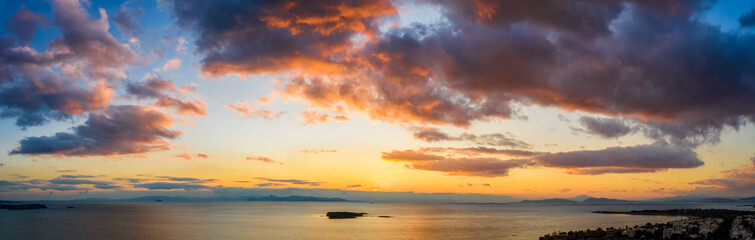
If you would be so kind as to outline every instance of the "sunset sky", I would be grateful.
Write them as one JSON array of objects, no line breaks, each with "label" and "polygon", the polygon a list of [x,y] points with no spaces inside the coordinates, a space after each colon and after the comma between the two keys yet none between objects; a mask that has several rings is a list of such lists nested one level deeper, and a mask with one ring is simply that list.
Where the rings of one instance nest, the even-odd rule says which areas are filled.
[{"label": "sunset sky", "polygon": [[135,197],[149,195],[211,196],[230,191],[299,188],[376,192],[469,193],[502,195],[515,199],[590,196],[629,199],[647,199],[678,196],[755,196],[755,0],[586,1],[503,1],[481,0],[351,1],[347,0],[223,1],[146,0],[142,1],[12,0],[0,3],[0,199],[78,199],[94,197]]}]

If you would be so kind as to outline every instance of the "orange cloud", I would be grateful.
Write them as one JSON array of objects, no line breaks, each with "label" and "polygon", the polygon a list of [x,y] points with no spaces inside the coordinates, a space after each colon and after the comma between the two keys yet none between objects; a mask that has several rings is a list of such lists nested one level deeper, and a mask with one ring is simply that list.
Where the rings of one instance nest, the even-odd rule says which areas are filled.
[{"label": "orange cloud", "polygon": [[337,150],[331,149],[308,149],[306,150],[300,150],[299,152],[307,154],[312,153],[310,154],[325,153],[333,153],[337,152]]},{"label": "orange cloud", "polygon": [[330,115],[326,114],[320,114],[316,112],[304,111],[306,112],[302,112],[300,116],[305,120],[305,125],[316,125],[318,124],[327,122]]},{"label": "orange cloud", "polygon": [[281,165],[283,165],[283,163],[280,163],[275,161],[268,157],[260,156],[250,156],[245,158],[247,159],[245,160],[262,161],[260,162],[271,163],[278,163]]}]

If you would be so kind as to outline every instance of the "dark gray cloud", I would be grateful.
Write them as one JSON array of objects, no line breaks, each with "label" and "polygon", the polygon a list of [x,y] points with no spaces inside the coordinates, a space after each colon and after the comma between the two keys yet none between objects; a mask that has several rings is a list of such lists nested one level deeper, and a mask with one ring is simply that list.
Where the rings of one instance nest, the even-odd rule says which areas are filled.
[{"label": "dark gray cloud", "polygon": [[25,127],[42,125],[51,119],[59,120],[68,118],[72,115],[98,110],[107,106],[113,91],[111,87],[102,82],[95,82],[85,87],[76,86],[76,81],[62,77],[51,69],[48,65],[55,61],[59,57],[48,53],[38,53],[30,48],[15,46],[8,39],[0,37],[0,117],[7,118],[15,118],[18,126]]},{"label": "dark gray cloud", "polygon": [[20,40],[24,42],[29,42],[34,38],[34,34],[38,26],[45,24],[46,20],[41,16],[28,10],[25,5],[21,5],[16,13],[9,18],[6,23],[7,29],[15,35]]},{"label": "dark gray cloud", "polygon": [[330,67],[332,60],[320,51],[338,51],[350,45],[351,33],[373,31],[372,21],[384,12],[393,11],[388,1],[326,1],[319,0],[315,1],[237,1],[206,2],[200,1],[171,1],[178,26],[200,32],[195,42],[198,53],[204,56],[202,63],[203,72],[212,75],[222,75],[227,71],[227,67],[235,68],[241,74],[272,72],[288,67]]},{"label": "dark gray cloud", "polygon": [[438,161],[417,161],[405,166],[409,168],[419,170],[436,171],[445,173],[451,175],[478,176],[479,177],[490,177],[507,176],[511,168],[521,168],[527,166],[534,165],[534,162],[528,159],[504,160],[493,158],[460,158],[456,159],[450,158],[449,158]]},{"label": "dark gray cloud", "polygon": [[184,115],[202,116],[206,115],[205,110],[207,105],[203,102],[198,100],[191,101],[187,100],[182,100],[177,97],[172,96],[167,92],[177,93],[176,88],[172,81],[166,80],[156,76],[150,76],[150,77],[141,82],[135,83],[134,82],[126,84],[126,92],[140,100],[145,99],[152,99],[156,100],[154,104],[160,107],[175,109],[177,113]]},{"label": "dark gray cloud", "polygon": [[259,177],[254,179],[262,180],[273,183],[287,183],[297,185],[298,185],[319,186],[325,183],[323,182],[314,182],[306,180],[294,179],[276,179],[264,178]]},{"label": "dark gray cloud", "polygon": [[151,190],[177,190],[182,189],[186,191],[194,191],[204,189],[210,189],[211,187],[199,184],[187,183],[162,182],[161,182],[154,182],[150,183],[134,184],[133,187],[138,188],[145,188]]},{"label": "dark gray cloud", "polygon": [[600,150],[590,150],[542,154],[534,157],[537,162],[543,166],[548,167],[576,170],[575,174],[588,174],[592,175],[604,173],[652,172],[672,168],[694,168],[704,165],[695,152],[687,148],[673,146],[653,145],[639,145],[627,147],[612,147]]},{"label": "dark gray cloud", "polygon": [[21,140],[19,146],[11,151],[10,154],[37,155],[86,156],[95,155],[115,155],[141,153],[152,151],[169,149],[169,144],[164,140],[176,138],[182,132],[166,129],[174,120],[168,115],[145,107],[126,105],[124,106],[112,106],[102,112],[92,113],[84,124],[74,127],[71,132],[61,132],[51,136],[35,137],[28,137]]},{"label": "dark gray cloud", "polygon": [[[174,5],[178,25],[198,33],[196,44],[202,57],[203,72],[210,75],[286,72],[295,69],[307,72],[312,77],[285,79],[284,94],[304,99],[317,106],[345,105],[363,111],[371,117],[388,121],[414,122],[468,126],[472,121],[520,116],[515,106],[534,104],[615,116],[634,117],[648,123],[669,122],[687,130],[683,139],[699,138],[699,128],[710,128],[712,134],[725,127],[737,128],[755,117],[755,77],[755,37],[752,33],[727,32],[696,17],[710,9],[710,1],[550,1],[542,7],[524,3],[493,1],[429,1],[441,8],[447,23],[428,25],[417,24],[407,27],[390,29],[383,34],[372,35],[372,41],[349,53],[331,50],[351,47],[352,43],[344,40],[363,31],[334,31],[324,34],[322,26],[295,24],[290,20],[294,15],[302,19],[320,11],[327,12],[329,3],[323,4],[316,1],[294,4],[293,10],[276,3],[229,2],[215,3],[175,1]],[[667,128],[657,128],[664,139],[675,132]],[[377,16],[390,16],[396,11],[376,12]],[[444,135],[426,135],[427,139],[444,139]],[[318,69],[302,68],[302,63],[310,63]],[[289,10],[279,17],[264,13],[280,13]],[[363,24],[368,31],[374,25]]]},{"label": "dark gray cloud", "polygon": [[138,19],[142,17],[143,13],[143,9],[131,9],[124,7],[126,6],[121,6],[116,14],[113,18],[113,22],[117,25],[119,29],[125,33],[130,36],[135,36],[139,35],[141,31],[139,27],[139,21]]},{"label": "dark gray cloud", "polygon": [[744,14],[738,19],[741,26],[744,27],[751,27],[755,26],[755,9],[752,10]]},{"label": "dark gray cloud", "polygon": [[11,176],[15,179],[24,179],[29,178],[29,176],[17,174],[10,174],[10,176]]},{"label": "dark gray cloud", "polygon": [[183,182],[198,183],[203,183],[214,182],[218,180],[216,179],[202,179],[186,177],[179,177],[163,176],[159,176],[155,178],[171,181]]},{"label": "dark gray cloud", "polygon": [[286,186],[286,184],[276,183],[261,183],[259,184],[255,184],[255,186],[260,187],[269,187],[282,186]]},{"label": "dark gray cloud", "polygon": [[96,176],[90,175],[61,175],[60,178],[93,178]]},{"label": "dark gray cloud", "polygon": [[621,174],[642,173],[652,173],[661,171],[665,171],[667,169],[662,169],[654,168],[656,169],[642,168],[634,168],[612,167],[598,167],[594,168],[580,168],[566,171],[570,174],[581,175],[590,175],[613,174]]},{"label": "dark gray cloud", "polygon": [[[691,149],[677,146],[659,145],[639,145],[627,147],[614,147],[598,150],[589,150],[553,153],[538,153],[534,152],[518,153],[511,153],[506,150],[479,148],[422,148],[418,150],[411,150],[383,152],[381,159],[388,161],[405,163],[406,167],[413,169],[444,172],[453,175],[480,176],[485,177],[506,176],[511,168],[523,168],[529,166],[537,166],[566,169],[568,174],[595,175],[615,173],[649,173],[663,171],[674,168],[695,168],[704,164]],[[500,157],[521,157],[507,160]]]},{"label": "dark gray cloud", "polygon": [[144,182],[149,180],[147,179],[129,178],[113,178],[114,181],[123,181],[131,183],[139,183]]},{"label": "dark gray cloud", "polygon": [[512,136],[507,136],[501,133],[477,135],[474,134],[464,133],[458,136],[451,136],[443,132],[436,128],[420,128],[422,129],[417,129],[413,135],[417,139],[429,142],[450,141],[468,141],[479,145],[498,146],[504,146],[518,148],[529,148],[532,146],[525,142],[516,139]]},{"label": "dark gray cloud", "polygon": [[92,188],[79,186],[82,185],[89,185],[94,188],[101,189],[118,189],[123,188],[113,182],[86,179],[82,179],[77,176],[70,176],[64,175],[60,177],[48,180],[37,179],[22,181],[0,181],[0,192],[27,191],[33,189],[38,189],[44,191],[52,190],[59,191],[84,191],[89,190]]},{"label": "dark gray cloud", "polygon": [[467,155],[473,155],[488,154],[495,155],[518,156],[531,156],[541,153],[538,152],[523,150],[501,149],[482,147],[470,147],[466,148],[423,148],[422,150],[429,152],[431,151],[440,152],[450,152],[462,154]]},{"label": "dark gray cloud", "polygon": [[383,152],[381,157],[383,160],[395,162],[403,162],[407,168],[420,170],[435,171],[443,172],[450,175],[480,176],[485,177],[507,176],[510,169],[515,168],[521,168],[536,164],[530,159],[523,159],[503,160],[493,157],[469,157],[482,154],[511,155],[505,152],[501,153],[494,149],[478,148],[459,149],[451,148],[423,148],[418,150],[395,150],[391,152]]},{"label": "dark gray cloud", "polygon": [[617,138],[631,133],[633,129],[620,119],[616,118],[608,118],[586,117],[581,117],[579,121],[586,129],[590,133],[600,136],[604,138]]}]

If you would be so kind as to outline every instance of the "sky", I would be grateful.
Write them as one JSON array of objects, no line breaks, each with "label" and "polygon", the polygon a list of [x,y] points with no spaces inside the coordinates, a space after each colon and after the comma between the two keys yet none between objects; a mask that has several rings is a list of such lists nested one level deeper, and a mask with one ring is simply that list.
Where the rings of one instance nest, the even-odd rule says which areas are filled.
[{"label": "sky", "polygon": [[715,196],[738,197],[755,195],[755,5],[755,1],[738,0],[592,1],[549,1],[537,5],[522,1],[377,0],[373,1],[175,1],[13,0],[0,2],[0,200],[122,198],[155,195],[184,196],[214,196],[298,191],[303,194],[414,194],[420,199],[441,192],[466,196],[464,200],[563,198],[579,195],[627,199],[649,199],[680,196]]}]

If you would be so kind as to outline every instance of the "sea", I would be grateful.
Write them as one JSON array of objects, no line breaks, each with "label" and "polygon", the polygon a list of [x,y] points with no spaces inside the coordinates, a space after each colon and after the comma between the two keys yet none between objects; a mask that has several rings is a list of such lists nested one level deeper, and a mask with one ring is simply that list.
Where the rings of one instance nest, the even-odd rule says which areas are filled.
[{"label": "sea", "polygon": [[[599,210],[622,211],[652,209],[698,208],[718,208],[752,210],[752,207],[740,207],[735,204],[693,203],[652,203],[644,202],[622,203],[561,203],[457,204],[421,203],[316,202],[262,202],[231,201],[223,202],[45,202],[47,209],[29,210],[0,210],[0,239],[177,239],[186,240],[213,239],[535,239],[552,232],[638,225],[671,221],[682,217],[597,214],[590,212]],[[353,219],[329,219],[324,215],[330,211],[366,212],[369,216]],[[377,216],[392,216],[385,219]]]}]

